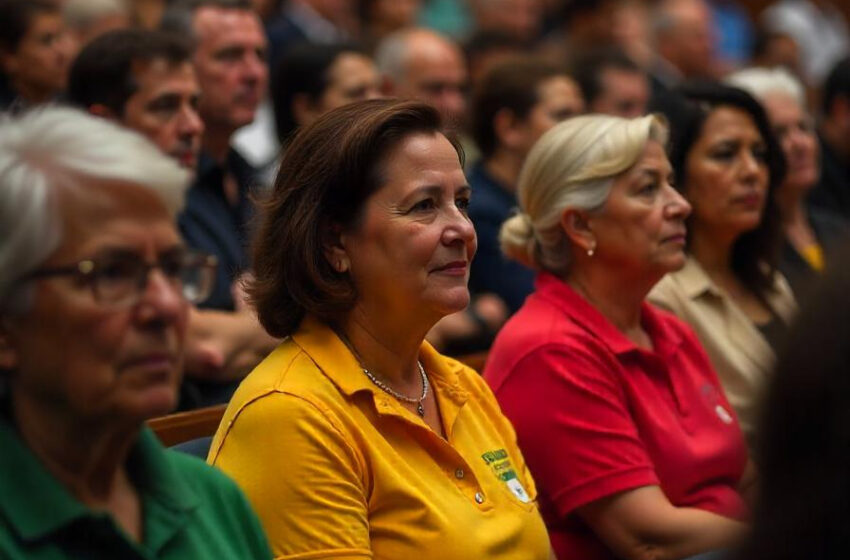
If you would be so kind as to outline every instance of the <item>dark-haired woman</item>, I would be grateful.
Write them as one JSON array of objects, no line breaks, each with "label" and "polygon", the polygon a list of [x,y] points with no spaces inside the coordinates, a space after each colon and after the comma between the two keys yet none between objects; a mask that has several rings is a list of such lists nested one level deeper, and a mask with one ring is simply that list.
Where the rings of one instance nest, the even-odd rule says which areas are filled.
[{"label": "dark-haired woman", "polygon": [[284,54],[274,73],[271,89],[277,136],[281,145],[285,145],[298,127],[310,124],[327,111],[352,102],[380,97],[379,76],[373,60],[353,45],[339,44],[321,44],[305,43],[293,47]]},{"label": "dark-haired woman", "polygon": [[210,460],[238,481],[256,507],[277,558],[547,559],[551,549],[535,502],[536,492],[511,428],[488,388],[475,372],[437,353],[423,338],[439,319],[464,308],[469,303],[468,270],[477,244],[467,210],[470,193],[456,148],[440,131],[440,118],[435,109],[421,103],[372,100],[334,110],[302,130],[288,147],[274,190],[264,208],[264,221],[255,246],[255,281],[250,291],[262,323],[269,332],[287,339],[245,379],[231,401],[211,449]]},{"label": "dark-haired woman", "polygon": [[781,239],[780,220],[774,194],[784,175],[782,155],[760,104],[743,90],[706,83],[681,90],[686,100],[676,110],[668,112],[672,122],[672,149],[670,158],[676,172],[677,185],[693,208],[688,224],[688,260],[682,269],[665,277],[649,295],[653,302],[674,312],[693,327],[709,355],[751,446],[754,440],[758,401],[775,359],[775,350],[795,309],[794,299],[786,281],[777,270],[778,248]]}]

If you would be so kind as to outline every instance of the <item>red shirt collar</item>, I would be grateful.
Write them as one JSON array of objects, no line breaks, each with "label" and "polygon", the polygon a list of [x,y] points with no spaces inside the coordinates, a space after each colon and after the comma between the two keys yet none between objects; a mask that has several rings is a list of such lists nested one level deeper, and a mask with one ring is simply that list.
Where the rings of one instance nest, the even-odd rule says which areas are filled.
[{"label": "red shirt collar", "polygon": [[[584,329],[610,348],[612,352],[619,355],[631,352],[646,352],[623,334],[619,329],[588,301],[565,282],[550,273],[540,272],[535,282],[536,291],[535,295],[565,312],[575,324]],[[645,301],[641,305],[641,323],[652,341],[655,353],[661,356],[668,356],[675,352],[681,342],[681,334],[669,325],[671,318]]]}]

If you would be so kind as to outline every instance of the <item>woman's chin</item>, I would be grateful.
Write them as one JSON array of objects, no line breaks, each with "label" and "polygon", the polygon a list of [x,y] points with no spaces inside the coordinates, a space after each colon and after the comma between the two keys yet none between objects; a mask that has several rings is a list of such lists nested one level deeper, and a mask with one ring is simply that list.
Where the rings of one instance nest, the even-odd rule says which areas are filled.
[{"label": "woman's chin", "polygon": [[442,295],[441,300],[436,306],[444,316],[462,311],[468,307],[471,301],[471,297],[468,289],[464,288],[463,290],[446,290]]}]

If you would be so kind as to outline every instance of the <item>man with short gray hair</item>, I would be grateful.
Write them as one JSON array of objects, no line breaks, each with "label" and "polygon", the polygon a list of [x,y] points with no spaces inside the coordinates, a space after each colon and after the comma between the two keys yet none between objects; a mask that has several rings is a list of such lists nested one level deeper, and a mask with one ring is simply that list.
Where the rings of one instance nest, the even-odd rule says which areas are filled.
[{"label": "man with short gray hair", "polygon": [[682,80],[700,78],[713,78],[715,73],[714,61],[715,39],[712,24],[712,15],[705,0],[661,0],[655,8],[652,23],[657,55],[651,71],[654,89],[673,87]]},{"label": "man with short gray hair", "polygon": [[446,37],[428,29],[418,28],[394,32],[381,42],[375,52],[375,62],[384,78],[383,89],[385,95],[419,100],[429,103],[439,110],[450,132],[458,130],[466,112],[466,88],[468,78],[466,64],[459,47]]}]

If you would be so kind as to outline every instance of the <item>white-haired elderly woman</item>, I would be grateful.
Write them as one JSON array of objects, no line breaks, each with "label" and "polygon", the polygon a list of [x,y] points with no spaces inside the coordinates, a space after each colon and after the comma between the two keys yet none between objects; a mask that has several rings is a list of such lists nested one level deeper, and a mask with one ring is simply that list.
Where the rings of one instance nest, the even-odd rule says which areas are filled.
[{"label": "white-haired elderly woman", "polygon": [[798,301],[805,297],[825,267],[828,255],[846,234],[846,227],[839,216],[827,209],[810,206],[806,203],[807,196],[821,176],[818,140],[815,133],[813,120],[807,109],[805,89],[796,77],[782,68],[751,68],[734,73],[727,78],[728,83],[747,91],[761,102],[783,152],[787,169],[784,180],[777,190],[776,199],[780,211],[784,243],[779,268],[789,283]]},{"label": "white-haired elderly woman", "polygon": [[257,519],[233,481],[196,458],[163,449],[144,421],[172,410],[176,402],[189,303],[208,293],[214,272],[208,257],[188,252],[179,239],[173,218],[184,196],[187,174],[144,138],[104,121],[69,109],[49,108],[0,123],[0,383],[0,557],[5,559],[116,558],[128,559],[267,558],[271,555]]},{"label": "white-haired elderly woman", "polygon": [[559,559],[679,559],[730,546],[743,531],[746,508],[740,490],[748,456],[737,421],[706,355],[692,331],[683,322],[643,301],[654,284],[666,274],[684,266],[685,222],[691,207],[670,184],[673,172],[665,152],[667,128],[656,115],[633,120],[592,114],[567,120],[546,133],[530,152],[519,179],[519,213],[503,224],[501,238],[504,253],[538,270],[535,292],[498,335],[483,373],[516,429],[519,443],[538,488],[540,505],[556,553]]}]

